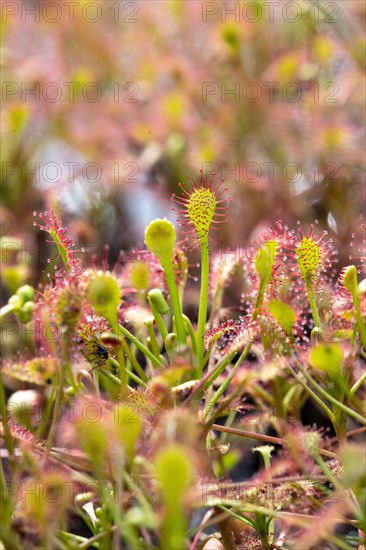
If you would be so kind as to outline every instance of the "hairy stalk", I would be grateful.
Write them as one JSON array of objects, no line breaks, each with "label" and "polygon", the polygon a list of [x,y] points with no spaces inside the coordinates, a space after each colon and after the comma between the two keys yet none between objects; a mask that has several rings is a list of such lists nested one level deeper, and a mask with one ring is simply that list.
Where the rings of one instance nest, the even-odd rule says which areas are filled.
[{"label": "hairy stalk", "polygon": [[128,393],[127,380],[127,372],[124,353],[123,348],[121,343],[117,351],[117,361],[119,365],[119,375],[121,383],[121,398],[123,399],[127,398]]},{"label": "hairy stalk", "polygon": [[64,389],[66,374],[68,372],[70,363],[70,350],[69,343],[70,339],[69,332],[69,328],[62,334],[61,351],[61,361],[58,385],[56,392],[56,397],[52,413],[52,417],[43,460],[45,465],[47,461],[49,453],[54,443],[56,435],[64,397]]},{"label": "hairy stalk", "polygon": [[5,443],[9,456],[9,463],[13,472],[15,470],[16,462],[14,451],[14,445],[8,422],[8,415],[7,411],[5,390],[3,382],[2,370],[0,367],[0,415],[2,420],[4,433],[4,437]]},{"label": "hairy stalk", "polygon": [[174,269],[172,262],[168,263],[164,263],[163,267],[168,287],[171,304],[173,310],[175,327],[176,327],[177,339],[178,345],[185,345],[186,341],[186,333],[185,326],[182,314],[182,310],[178,290],[176,285]]},{"label": "hairy stalk", "polygon": [[191,343],[193,355],[197,357],[197,348],[196,337],[190,320],[187,316],[183,314],[183,319],[191,341]]},{"label": "hairy stalk", "polygon": [[199,399],[204,389],[208,389],[214,381],[223,371],[232,360],[236,353],[233,353],[222,361],[204,376],[193,390],[185,401],[186,406],[187,405],[192,402],[195,398]]},{"label": "hairy stalk", "polygon": [[208,240],[207,236],[200,239],[201,255],[201,283],[197,331],[197,355],[199,363],[198,373],[198,378],[202,378],[204,348],[204,341],[203,336],[205,331],[206,325],[208,302],[209,278],[209,261]]},{"label": "hairy stalk", "polygon": [[361,311],[360,301],[357,289],[352,293],[356,314],[356,317],[362,346],[366,349],[366,325],[365,325]]},{"label": "hairy stalk", "polygon": [[[223,543],[225,550],[236,550],[237,548],[235,543],[231,526],[229,518],[225,518],[217,521],[217,524],[221,534]],[[215,506],[215,512],[217,516],[220,516],[221,512],[220,508]]]},{"label": "hairy stalk", "polygon": [[[117,377],[106,369],[101,368],[100,372],[113,382],[118,385],[121,386],[121,379]],[[140,385],[144,387],[146,387],[146,383],[139,377],[134,373],[127,368],[126,369],[126,374],[133,380]],[[112,358],[110,358],[106,361],[108,362],[112,365],[118,368],[119,368],[119,363]],[[128,390],[128,385],[127,388]]]},{"label": "hairy stalk", "polygon": [[130,363],[138,375],[144,382],[148,382],[148,377],[136,357],[132,352],[125,339],[124,337],[122,340],[122,348]]},{"label": "hairy stalk", "polygon": [[312,384],[314,388],[318,391],[320,395],[341,409],[350,416],[361,423],[361,424],[366,425],[366,419],[359,414],[355,411],[351,409],[335,398],[320,386],[305,370],[299,363],[297,365],[299,369],[310,384]]},{"label": "hairy stalk", "polygon": [[99,398],[100,396],[100,392],[99,377],[99,373],[95,368],[92,373],[94,385],[95,387],[96,396]]},{"label": "hairy stalk", "polygon": [[[298,361],[296,361],[296,365],[308,383],[310,384],[318,391],[321,396],[340,408],[350,416],[356,420],[358,420],[361,424],[366,425],[366,420],[360,414],[353,410],[348,407],[335,398],[320,386],[306,371]],[[310,388],[305,384],[301,381],[292,368],[288,365],[289,368],[302,385],[306,388],[308,392],[314,394]],[[331,417],[335,417],[328,407],[328,411],[327,414],[331,413]],[[327,406],[320,400],[323,405],[323,408]],[[318,401],[319,399],[318,395],[317,397]]]},{"label": "hairy stalk", "polygon": [[300,384],[311,396],[314,400],[319,406],[328,416],[332,422],[333,424],[334,422],[334,415],[332,411],[308,385],[295,371],[288,363],[287,367],[291,373],[292,375]]},{"label": "hairy stalk", "polygon": [[164,342],[167,335],[168,335],[168,331],[164,323],[161,315],[157,310],[153,303],[149,300],[150,307],[152,311],[157,326],[161,336],[162,336],[163,340]]},{"label": "hairy stalk", "polygon": [[[229,376],[225,380],[220,387],[216,392],[210,401],[210,410],[214,407],[220,398],[224,393],[233,379],[237,371],[248,354],[252,346],[252,342],[249,342],[238,359]],[[207,420],[209,420],[211,416],[209,411],[205,418],[207,417]]]},{"label": "hairy stalk", "polygon": [[361,375],[361,376],[353,385],[350,390],[349,395],[350,393],[350,397],[353,397],[357,391],[362,385],[366,380],[366,372]]},{"label": "hairy stalk", "polygon": [[154,319],[152,316],[148,321],[145,321],[145,325],[146,325],[149,337],[149,348],[150,346],[152,352],[157,359],[159,359],[160,352],[158,343],[156,337],[154,327],[153,325]]},{"label": "hairy stalk", "polygon": [[314,295],[313,287],[311,282],[312,281],[308,280],[306,282],[306,286],[309,303],[311,309],[312,315],[314,321],[315,327],[322,331],[322,326],[317,306]]},{"label": "hairy stalk", "polygon": [[[146,357],[150,359],[153,364],[157,367],[161,367],[163,366],[159,359],[156,358],[144,344],[143,344],[131,333],[124,327],[118,323],[118,327],[117,335],[120,336],[122,335],[129,339]],[[121,334],[119,334],[118,333],[119,330]]]}]

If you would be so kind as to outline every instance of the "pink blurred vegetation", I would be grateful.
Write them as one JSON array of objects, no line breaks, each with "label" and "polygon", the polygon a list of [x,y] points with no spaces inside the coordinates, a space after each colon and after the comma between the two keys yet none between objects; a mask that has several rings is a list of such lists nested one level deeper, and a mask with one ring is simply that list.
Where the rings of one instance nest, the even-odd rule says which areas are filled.
[{"label": "pink blurred vegetation", "polygon": [[[2,119],[3,205],[3,235],[20,235],[33,245],[32,210],[53,206],[71,224],[78,242],[107,242],[117,248],[142,241],[143,227],[138,223],[143,203],[147,209],[154,203],[165,205],[170,195],[188,175],[196,176],[200,168],[210,173],[216,169],[227,182],[234,200],[230,212],[231,224],[223,229],[220,239],[232,246],[250,241],[254,231],[280,218],[291,225],[298,219],[310,223],[317,217],[322,228],[328,230],[342,250],[362,220],[364,160],[364,60],[363,53],[365,8],[361,1],[348,0],[333,16],[319,13],[306,2],[300,2],[301,16],[294,24],[285,20],[280,6],[273,11],[275,21],[271,23],[269,7],[262,6],[262,18],[253,24],[254,11],[245,11],[246,2],[240,2],[240,17],[223,13],[221,3],[167,1],[123,3],[101,2],[101,19],[94,23],[87,20],[95,17],[93,10],[83,12],[84,1],[78,7],[61,9],[61,19],[52,23],[58,13],[45,2],[19,2],[36,11],[40,18],[21,12],[5,17],[3,36],[3,89],[5,96]],[[101,173],[93,187],[93,167],[83,179],[82,168],[88,163],[98,163]],[[64,169],[61,176],[49,169],[42,175],[42,166],[55,162]],[[31,174],[38,161],[40,176]],[[297,12],[289,11],[287,19],[295,18]],[[73,173],[67,162],[77,162]],[[98,101],[88,100],[100,92]],[[60,100],[49,101],[60,92]],[[239,97],[229,91],[236,87]],[[25,89],[36,93],[21,94]]]},{"label": "pink blurred vegetation", "polygon": [[[365,165],[365,3],[355,0],[344,2],[291,2],[299,11],[282,11],[287,2],[246,2],[206,2],[197,0],[61,2],[4,1],[2,40],[2,170],[1,239],[3,278],[0,339],[5,340],[0,373],[1,458],[0,477],[6,520],[2,537],[8,548],[77,548],[169,550],[262,549],[364,550],[365,420]],[[73,494],[54,502],[45,492],[49,488],[72,488]],[[23,499],[23,492],[36,484],[43,498]],[[100,416],[97,420],[83,415],[94,408]],[[263,14],[255,23],[249,5]]]}]

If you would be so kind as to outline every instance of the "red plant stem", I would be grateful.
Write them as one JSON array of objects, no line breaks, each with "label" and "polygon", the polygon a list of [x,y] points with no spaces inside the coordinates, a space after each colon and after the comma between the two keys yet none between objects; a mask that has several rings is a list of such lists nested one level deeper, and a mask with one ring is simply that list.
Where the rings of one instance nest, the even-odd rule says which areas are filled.
[{"label": "red plant stem", "polygon": [[[207,429],[231,434],[249,438],[280,445],[285,445],[286,441],[282,438],[275,437],[239,429],[222,426],[217,424],[213,424],[210,426],[205,425],[203,422],[198,423],[203,426]],[[324,450],[326,449],[321,449],[320,452],[322,455],[332,457],[332,458],[336,457],[336,454],[330,451]]]}]

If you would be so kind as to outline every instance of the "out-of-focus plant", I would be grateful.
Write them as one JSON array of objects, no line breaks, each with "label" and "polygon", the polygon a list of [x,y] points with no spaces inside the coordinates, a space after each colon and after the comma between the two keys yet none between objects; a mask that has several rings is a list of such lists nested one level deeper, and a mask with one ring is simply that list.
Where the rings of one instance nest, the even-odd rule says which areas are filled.
[{"label": "out-of-focus plant", "polygon": [[[173,197],[182,207],[181,216],[192,226],[201,250],[201,287],[197,322],[184,312],[190,241],[176,242],[175,226],[166,219],[153,219],[144,232],[147,249],[135,250],[131,257],[137,265],[89,266],[78,255],[73,241],[53,211],[39,216],[41,230],[50,233],[56,245],[58,262],[48,282],[36,292],[29,285],[21,286],[0,311],[3,323],[16,315],[21,326],[34,328],[33,357],[11,357],[3,361],[0,380],[2,432],[7,460],[0,470],[5,520],[1,535],[6,548],[112,548],[121,543],[128,548],[164,549],[204,548],[212,537],[226,548],[307,548],[324,544],[346,549],[364,545],[364,446],[351,438],[365,431],[365,292],[354,265],[345,267],[337,280],[334,272],[335,252],[324,231],[319,238],[313,225],[306,237],[302,229],[291,230],[280,221],[257,237],[257,247],[244,257],[233,260],[210,255],[208,238],[211,225],[227,219],[226,205],[217,206],[228,198],[204,178],[189,189],[182,185],[183,197]],[[230,477],[253,440],[261,445],[252,448],[263,461],[248,483]],[[221,301],[236,267],[247,287],[241,304],[231,310],[231,319]],[[307,402],[330,420],[335,436],[301,422]],[[6,389],[19,382],[23,387],[6,400]],[[340,523],[348,527],[347,536],[337,531]],[[74,526],[76,516],[83,527],[82,535]],[[217,527],[212,535],[206,530],[213,525]],[[150,273],[142,268],[148,262]]]},{"label": "out-of-focus plant", "polygon": [[[5,5],[2,36],[3,122],[1,128],[2,197],[5,210],[4,234],[14,234],[17,228],[29,232],[32,211],[45,201],[62,205],[72,218],[82,214],[83,220],[75,220],[78,241],[93,240],[96,224],[100,229],[99,242],[121,247],[142,238],[138,218],[129,206],[133,197],[137,204],[147,200],[151,207],[162,192],[177,191],[176,182],[200,163],[208,178],[215,172],[235,183],[235,225],[226,230],[225,241],[232,245],[258,225],[279,217],[292,224],[298,217],[308,224],[315,217],[346,246],[355,216],[362,214],[363,194],[363,132],[364,10],[359,1],[347,0],[347,4],[303,1],[293,5],[239,2],[231,6],[172,0],[162,16],[160,2],[123,4],[101,0],[89,7],[83,3],[56,7],[38,2],[16,6]],[[135,46],[145,42],[147,36],[152,46],[145,51]],[[99,19],[91,22],[93,9]]]}]

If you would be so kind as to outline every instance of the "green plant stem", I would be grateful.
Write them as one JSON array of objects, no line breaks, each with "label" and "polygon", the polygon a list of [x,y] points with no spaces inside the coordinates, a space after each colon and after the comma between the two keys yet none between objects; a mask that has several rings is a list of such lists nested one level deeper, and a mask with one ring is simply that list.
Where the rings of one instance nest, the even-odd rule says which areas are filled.
[{"label": "green plant stem", "polygon": [[220,504],[216,507],[224,511],[231,516],[240,521],[244,523],[252,528],[254,528],[254,521],[250,519],[245,516],[241,516],[237,514],[230,509],[226,508],[224,505]]},{"label": "green plant stem", "polygon": [[193,354],[197,357],[197,350],[196,337],[190,320],[187,316],[183,314],[183,319],[185,323],[185,325],[188,331],[189,336],[191,341],[192,350]]},{"label": "green plant stem", "polygon": [[[118,385],[121,385],[121,380],[110,372],[102,368],[102,369],[99,371],[109,379]],[[130,378],[140,385],[144,387],[146,387],[146,383],[139,377],[134,373],[127,368],[126,367],[126,372]],[[119,367],[119,366],[118,362],[111,358],[109,358],[108,361],[111,361],[111,364],[116,364],[114,365]]]},{"label": "green plant stem", "polygon": [[210,320],[210,322],[215,323],[215,319],[216,320],[222,304],[222,301],[224,293],[224,287],[222,288],[218,288],[214,296],[211,307]]},{"label": "green plant stem", "polygon": [[126,364],[125,357],[122,345],[118,348],[116,356],[118,364],[119,364],[119,376],[121,384],[121,395],[122,399],[127,398],[128,392],[128,380],[127,376],[128,376]]},{"label": "green plant stem", "polygon": [[[306,371],[299,362],[296,361],[296,365],[307,381],[310,384],[318,391],[320,395],[332,403],[340,408],[350,416],[356,420],[358,420],[361,424],[366,425],[366,421],[364,417],[363,417],[358,413],[354,411],[339,401],[322,388]],[[305,385],[310,392],[311,390]]]},{"label": "green plant stem", "polygon": [[[252,346],[252,342],[248,342],[248,343],[232,369],[230,374],[218,389],[210,401],[211,410],[215,405],[226,390],[229,385],[234,377],[242,362],[248,354]],[[210,419],[210,415],[208,413],[208,420]]]},{"label": "green plant stem", "polygon": [[257,384],[253,384],[252,387],[252,394],[256,394],[258,395],[268,403],[272,404],[274,403],[274,399],[273,395]]},{"label": "green plant stem", "polygon": [[361,424],[366,425],[366,419],[359,414],[355,411],[351,409],[335,398],[325,390],[310,376],[308,374],[302,366],[299,363],[298,365],[297,365],[299,369],[306,378],[308,382],[316,388],[320,395],[341,409],[350,416],[361,423]]},{"label": "green plant stem", "polygon": [[153,325],[153,320],[151,317],[151,322],[147,322],[146,324],[150,340],[151,351],[158,360],[159,358],[160,352],[158,343],[156,337]]},{"label": "green plant stem", "polygon": [[144,381],[148,381],[148,377],[136,357],[132,352],[125,339],[123,337],[122,343],[122,347],[125,354],[129,360],[131,364],[131,365],[135,370],[139,377]]},{"label": "green plant stem", "polygon": [[59,376],[59,381],[56,393],[56,397],[52,413],[51,423],[47,439],[44,456],[44,463],[46,463],[48,458],[49,453],[54,443],[58,426],[59,414],[60,416],[64,397],[64,393],[65,375],[68,370],[68,366],[70,363],[69,331],[68,330],[62,335],[61,350],[61,362]]},{"label": "green plant stem", "polygon": [[[111,533],[117,530],[118,530],[119,526],[111,526],[109,531],[103,531],[99,533],[88,539],[84,539],[84,542],[80,541],[82,543],[75,547],[79,550],[84,549],[84,550],[88,548],[101,539],[109,532]],[[82,537],[77,537],[80,538]]]},{"label": "green plant stem", "polygon": [[[234,541],[233,534],[230,523],[229,518],[225,518],[217,521],[217,524],[221,534],[222,538],[223,545],[226,550],[237,550],[237,547]],[[220,508],[215,506],[215,512],[218,517],[220,514]]]},{"label": "green plant stem", "polygon": [[8,504],[8,493],[6,483],[5,475],[4,473],[2,460],[0,460],[0,492],[2,500],[3,503],[4,501]]},{"label": "green plant stem", "polygon": [[2,419],[4,434],[5,443],[9,456],[9,463],[13,472],[15,470],[16,462],[14,451],[14,445],[8,422],[8,415],[7,411],[5,390],[3,382],[2,370],[0,367],[0,414]]},{"label": "green plant stem", "polygon": [[208,389],[213,382],[221,373],[231,361],[235,355],[235,352],[222,361],[211,371],[206,374],[204,378],[202,378],[198,384],[194,389],[189,396],[185,401],[186,405],[190,403],[196,396],[201,394],[203,389]]},{"label": "green plant stem", "polygon": [[350,390],[350,397],[353,397],[357,391],[366,380],[366,372],[361,375],[361,376],[353,385]]},{"label": "green plant stem", "polygon": [[315,299],[314,294],[312,283],[310,280],[306,281],[306,288],[308,296],[309,304],[311,309],[312,315],[314,321],[315,327],[321,330],[322,332],[322,326],[318,310]]},{"label": "green plant stem", "polygon": [[47,431],[48,421],[53,409],[55,398],[57,392],[57,388],[53,385],[51,388],[49,397],[44,410],[42,414],[42,418],[40,424],[37,429],[37,435],[40,439],[44,439]]},{"label": "green plant stem", "polygon": [[316,462],[329,481],[333,484],[334,487],[337,487],[339,484],[339,482],[332,473],[325,461],[321,457],[319,452],[316,452],[313,457],[315,462]]},{"label": "green plant stem", "polygon": [[174,320],[176,329],[177,339],[178,345],[185,345],[186,341],[186,332],[185,325],[183,320],[182,311],[178,290],[176,285],[174,269],[172,262],[162,265],[164,270],[169,292],[170,300],[174,316]]},{"label": "green plant stem", "polygon": [[7,304],[1,308],[0,311],[0,320],[2,320],[7,316],[14,312],[17,308],[17,305],[15,304]]},{"label": "green plant stem", "polygon": [[93,377],[93,380],[95,388],[96,395],[99,399],[100,395],[99,378],[99,373],[95,368],[92,373]]},{"label": "green plant stem", "polygon": [[353,299],[354,304],[356,313],[356,317],[359,330],[360,338],[363,347],[366,348],[366,326],[363,320],[363,318],[361,312],[360,302],[359,297],[357,290],[356,291],[352,293]]},{"label": "green plant stem", "polygon": [[[271,549],[271,545],[274,541],[274,532],[275,534],[274,525],[274,519],[272,516],[266,525],[266,521],[261,521],[265,518],[260,514],[257,515],[260,523],[264,525],[264,531],[261,538],[263,537],[264,546],[268,547],[269,550]],[[272,446],[263,446],[252,449],[260,453],[264,462],[265,470],[269,473],[270,479],[271,481],[272,477],[270,473],[271,463],[271,453],[275,448]]]},{"label": "green plant stem", "polygon": [[202,378],[204,349],[204,341],[203,337],[206,326],[208,303],[209,279],[209,260],[208,241],[208,237],[200,239],[201,253],[201,282],[200,295],[198,319],[196,340],[197,342],[197,355],[199,363],[198,374],[198,378]]},{"label": "green plant stem", "polygon": [[152,303],[153,302],[149,301],[150,307],[152,312],[155,319],[156,324],[164,342],[167,335],[168,335],[168,331],[164,323],[161,315],[156,309]]},{"label": "green plant stem", "polygon": [[332,422],[333,424],[335,421],[334,415],[331,410],[320,398],[311,388],[309,388],[308,384],[300,377],[298,375],[290,365],[287,365],[287,367],[290,371],[292,375],[300,384],[312,397],[316,403],[320,406],[328,416]]},{"label": "green plant stem", "polygon": [[[150,359],[153,364],[158,367],[162,367],[163,366],[159,359],[156,358],[145,345],[140,342],[137,338],[124,327],[122,325],[118,324],[118,329],[122,334],[124,336],[128,338],[146,357]],[[120,334],[116,335],[120,336]]]},{"label": "green plant stem", "polygon": [[203,385],[205,390],[207,390],[220,375],[230,363],[235,355],[235,353],[232,353],[222,361],[216,366],[214,371],[206,378],[203,380],[204,384]]}]

